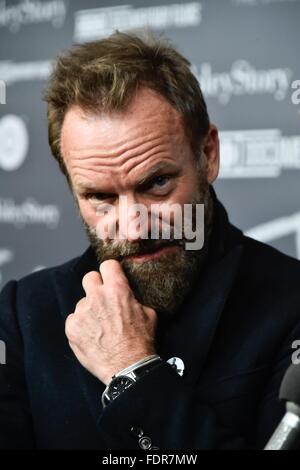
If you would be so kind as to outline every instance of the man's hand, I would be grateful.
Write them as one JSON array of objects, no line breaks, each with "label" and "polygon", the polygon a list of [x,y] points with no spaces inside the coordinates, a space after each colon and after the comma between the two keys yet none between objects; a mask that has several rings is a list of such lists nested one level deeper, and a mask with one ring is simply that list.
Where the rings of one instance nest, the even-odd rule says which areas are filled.
[{"label": "man's hand", "polygon": [[151,308],[141,305],[135,298],[119,262],[112,260],[107,260],[100,265],[100,273],[92,270],[83,277],[82,283],[86,296],[77,303],[75,311],[67,317],[65,329],[70,346],[80,363],[88,370],[107,385],[113,375],[128,366],[147,356],[155,353],[154,342],[157,319],[156,312]]}]

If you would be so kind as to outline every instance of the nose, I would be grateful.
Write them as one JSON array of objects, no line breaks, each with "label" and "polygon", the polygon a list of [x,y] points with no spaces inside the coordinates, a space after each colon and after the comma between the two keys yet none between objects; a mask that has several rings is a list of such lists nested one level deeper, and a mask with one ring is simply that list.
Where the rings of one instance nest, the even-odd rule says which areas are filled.
[{"label": "nose", "polygon": [[129,241],[135,241],[143,239],[148,238],[149,226],[149,218],[148,209],[146,205],[138,202],[134,196],[129,196],[125,195],[119,197],[118,211],[118,235],[120,239],[125,239]]}]

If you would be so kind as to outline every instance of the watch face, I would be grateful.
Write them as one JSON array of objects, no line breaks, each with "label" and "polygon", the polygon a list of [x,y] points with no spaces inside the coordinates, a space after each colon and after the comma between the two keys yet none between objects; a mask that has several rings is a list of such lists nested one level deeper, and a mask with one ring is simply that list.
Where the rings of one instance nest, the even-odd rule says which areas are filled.
[{"label": "watch face", "polygon": [[117,397],[125,390],[135,383],[135,382],[132,378],[125,376],[121,376],[119,377],[115,377],[111,383],[108,393],[110,398],[110,400],[114,400]]}]

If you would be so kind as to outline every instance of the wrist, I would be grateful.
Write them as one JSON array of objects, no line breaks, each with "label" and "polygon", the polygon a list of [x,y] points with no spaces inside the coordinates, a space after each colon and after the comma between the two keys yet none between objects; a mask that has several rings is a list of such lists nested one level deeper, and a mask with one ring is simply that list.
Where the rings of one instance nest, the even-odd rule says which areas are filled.
[{"label": "wrist", "polygon": [[112,373],[111,369],[104,377],[102,372],[102,377],[100,380],[106,385],[107,385],[111,382],[112,378],[122,373],[126,373],[127,370],[133,367],[138,367],[145,360],[151,359],[151,358],[156,356],[159,357],[155,352],[152,351],[147,353],[131,356],[131,358],[127,360],[128,361],[121,363],[120,361],[120,365],[118,368],[114,368]]},{"label": "wrist", "polygon": [[137,382],[140,378],[149,373],[155,367],[160,363],[164,361],[162,359],[159,355],[155,354],[146,357],[142,359],[120,371],[111,378],[111,381],[107,385],[102,395],[102,403],[103,407],[107,406],[108,404]]},{"label": "wrist", "polygon": [[153,361],[158,359],[162,360],[161,359],[159,355],[154,353],[154,354],[147,355],[142,357],[142,358],[126,367],[114,374],[111,378],[116,377],[114,376],[124,375],[127,373],[129,373],[134,369],[144,365],[145,363],[149,364]]}]

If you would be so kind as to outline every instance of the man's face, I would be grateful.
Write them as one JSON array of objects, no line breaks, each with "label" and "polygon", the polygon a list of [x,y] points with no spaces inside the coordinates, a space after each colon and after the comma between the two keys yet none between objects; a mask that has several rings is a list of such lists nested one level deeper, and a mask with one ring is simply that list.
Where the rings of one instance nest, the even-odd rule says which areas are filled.
[{"label": "man's face", "polygon": [[[212,209],[209,192],[209,185],[216,176],[218,169],[218,162],[214,154],[217,150],[217,135],[210,140],[206,150],[209,155],[203,154],[202,169],[197,164],[184,130],[179,113],[162,97],[147,89],[141,89],[125,112],[121,113],[87,115],[79,107],[73,106],[66,114],[63,125],[61,139],[61,150],[73,189],[74,194],[88,236],[100,263],[106,259],[112,258],[120,261],[138,300],[160,312],[172,313],[176,311],[189,291],[203,260],[205,250],[187,251],[180,241],[171,236],[169,240],[152,240],[150,236],[151,226],[151,208],[153,204],[178,205],[183,208],[184,203],[204,203],[206,207],[206,232],[210,221]],[[149,236],[141,238],[141,227],[131,224],[126,226],[126,234],[122,233],[120,219],[132,204],[143,204],[149,215],[146,231]],[[108,237],[100,239],[95,230],[113,225],[117,228],[113,240]],[[212,149],[215,162],[210,156]],[[107,207],[115,209],[106,212]]]}]

